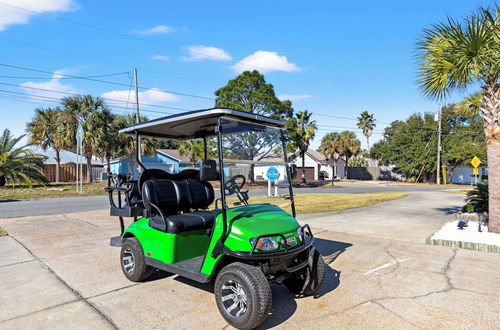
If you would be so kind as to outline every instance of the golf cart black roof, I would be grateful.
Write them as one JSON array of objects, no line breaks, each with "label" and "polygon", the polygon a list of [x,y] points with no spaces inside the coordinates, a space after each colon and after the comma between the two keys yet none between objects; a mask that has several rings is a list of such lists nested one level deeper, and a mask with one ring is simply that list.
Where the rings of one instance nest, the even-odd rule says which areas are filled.
[{"label": "golf cart black roof", "polygon": [[137,131],[141,136],[159,137],[177,139],[193,139],[214,136],[218,118],[226,119],[242,123],[238,127],[234,127],[233,132],[238,132],[249,131],[253,127],[262,129],[262,127],[283,128],[285,124],[282,121],[268,117],[248,112],[223,108],[206,109],[186,112],[179,114],[163,117],[133,125],[120,130],[119,133],[133,134]]}]

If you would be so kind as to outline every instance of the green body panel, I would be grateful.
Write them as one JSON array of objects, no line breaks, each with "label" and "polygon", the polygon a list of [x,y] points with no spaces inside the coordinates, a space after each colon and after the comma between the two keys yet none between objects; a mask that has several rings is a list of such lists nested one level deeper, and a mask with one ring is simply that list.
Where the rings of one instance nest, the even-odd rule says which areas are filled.
[{"label": "green body panel", "polygon": [[136,236],[144,250],[145,255],[161,261],[165,263],[170,264],[203,255],[205,252],[210,239],[206,234],[205,230],[200,230],[176,234],[165,233],[150,227],[147,218],[143,218],[135,222],[128,227],[123,236],[126,237],[130,234]]},{"label": "green body panel", "polygon": [[[212,236],[208,236],[204,230],[173,234],[165,233],[150,227],[147,218],[143,218],[131,224],[124,233],[124,237],[131,235],[136,236],[143,248],[145,255],[169,264],[206,254],[202,267],[201,273],[212,275],[217,264],[224,255],[211,256],[213,250],[223,231],[223,216],[221,212],[217,217]],[[282,234],[286,237],[294,235],[296,245],[300,242],[296,232],[299,226],[298,221],[279,207],[269,204],[258,204],[227,209],[227,220],[229,234],[226,239],[224,245],[231,250],[241,252],[250,252],[251,248],[250,239],[263,235],[272,234]],[[280,244],[280,248],[272,252],[284,250],[283,244]],[[280,237],[273,237],[280,243]],[[256,253],[265,253],[257,250]]]}]

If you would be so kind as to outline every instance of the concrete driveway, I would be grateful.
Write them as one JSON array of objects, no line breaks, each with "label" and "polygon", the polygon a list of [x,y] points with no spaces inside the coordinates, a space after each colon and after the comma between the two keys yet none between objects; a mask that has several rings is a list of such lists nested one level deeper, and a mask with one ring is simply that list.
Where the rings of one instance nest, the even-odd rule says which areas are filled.
[{"label": "concrete driveway", "polygon": [[[438,192],[431,194],[413,194],[407,198],[374,206],[330,214],[317,214],[299,217],[312,225],[317,238],[316,245],[329,265],[326,282],[316,297],[295,298],[282,286],[273,286],[273,312],[262,328],[389,328],[497,328],[500,323],[500,286],[498,275],[500,271],[500,254],[486,253],[424,245],[422,240],[450,217],[449,212],[459,205],[463,196]],[[210,285],[203,285],[172,275],[159,272],[153,280],[138,284],[127,281],[119,268],[119,248],[109,247],[109,238],[118,232],[117,219],[106,216],[106,210],[48,216],[2,219],[0,225],[12,235],[0,239],[0,329],[35,328],[90,329],[121,328],[125,329],[194,328],[223,328],[227,326],[216,308]]]}]

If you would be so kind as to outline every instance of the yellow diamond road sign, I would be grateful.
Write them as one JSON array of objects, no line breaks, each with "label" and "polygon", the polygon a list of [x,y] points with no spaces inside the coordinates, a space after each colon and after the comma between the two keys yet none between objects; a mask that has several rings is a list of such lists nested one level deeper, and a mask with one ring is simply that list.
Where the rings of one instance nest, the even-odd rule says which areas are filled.
[{"label": "yellow diamond road sign", "polygon": [[476,167],[474,167],[473,170],[473,175],[479,175],[479,169]]},{"label": "yellow diamond road sign", "polygon": [[472,164],[474,168],[477,168],[481,163],[480,159],[476,156],[475,155],[471,161],[471,165]]}]

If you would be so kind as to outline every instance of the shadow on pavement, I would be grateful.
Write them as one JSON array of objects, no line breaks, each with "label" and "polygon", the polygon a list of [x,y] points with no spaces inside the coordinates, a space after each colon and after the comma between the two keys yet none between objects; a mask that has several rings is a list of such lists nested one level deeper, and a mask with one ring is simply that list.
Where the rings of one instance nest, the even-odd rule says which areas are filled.
[{"label": "shadow on pavement", "polygon": [[[314,245],[321,253],[325,262],[327,265],[326,269],[325,280],[321,288],[314,294],[314,299],[319,299],[323,296],[335,290],[340,284],[340,276],[341,272],[330,267],[334,260],[349,247],[353,245],[350,243],[316,238]],[[296,299],[302,298],[293,294],[283,285],[272,285],[273,297],[273,304],[271,314],[268,318],[258,329],[265,329],[274,327],[280,325],[292,316],[295,312],[297,308]]]},{"label": "shadow on pavement", "polygon": [[459,212],[461,208],[459,207],[448,207],[444,208],[437,208],[435,209],[446,214],[447,215],[455,214]]},{"label": "shadow on pavement", "polygon": [[7,200],[0,200],[0,203],[14,202],[21,201],[19,200],[13,199],[9,199]]}]

